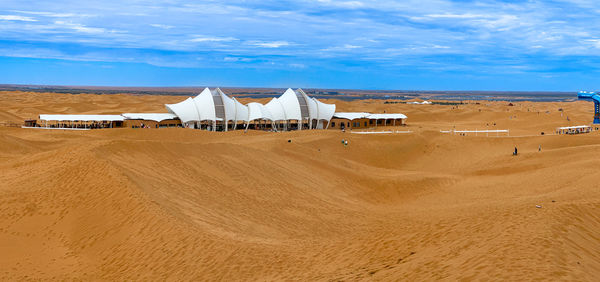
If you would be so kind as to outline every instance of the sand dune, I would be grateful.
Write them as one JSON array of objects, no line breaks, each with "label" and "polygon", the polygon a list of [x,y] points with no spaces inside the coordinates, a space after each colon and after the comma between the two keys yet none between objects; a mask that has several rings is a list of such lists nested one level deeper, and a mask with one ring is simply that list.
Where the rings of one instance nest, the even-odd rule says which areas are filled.
[{"label": "sand dune", "polygon": [[[185,129],[111,129],[82,132],[34,130],[0,127],[0,277],[4,280],[29,279],[192,280],[411,280],[466,279],[497,280],[594,280],[600,274],[600,192],[596,187],[600,155],[599,133],[574,136],[539,135],[543,131],[551,134],[557,126],[587,124],[591,118],[592,103],[518,103],[512,107],[503,102],[483,102],[457,106],[388,104],[375,100],[349,102],[335,101],[340,111],[405,112],[412,134],[361,135],[329,131],[308,131],[279,133],[251,132],[216,133]],[[18,120],[44,113],[82,113],[163,112],[162,104],[180,101],[182,97],[160,96],[17,93],[0,93],[0,120]],[[510,129],[511,137],[453,136],[438,131],[450,129]],[[510,156],[514,146],[519,146],[520,156]],[[351,141],[347,148],[340,144],[341,138]]]}]

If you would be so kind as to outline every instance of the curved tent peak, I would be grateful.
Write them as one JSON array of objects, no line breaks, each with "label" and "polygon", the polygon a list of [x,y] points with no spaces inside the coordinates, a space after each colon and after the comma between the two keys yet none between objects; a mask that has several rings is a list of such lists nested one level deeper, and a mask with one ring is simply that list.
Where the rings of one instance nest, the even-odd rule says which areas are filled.
[{"label": "curved tent peak", "polygon": [[317,120],[325,120],[330,121],[333,116],[334,116],[336,108],[336,104],[327,104],[320,101],[314,98],[312,98],[315,102],[317,106],[318,112]]},{"label": "curved tent peak", "polygon": [[318,119],[318,113],[319,113],[318,109],[318,105],[315,99],[311,98],[310,99],[307,95],[303,95],[306,100],[308,107],[309,115],[311,122],[310,122],[312,125],[312,120],[317,119]]},{"label": "curved tent peak", "polygon": [[219,96],[223,103],[225,115],[226,120],[234,121],[237,120],[236,115],[237,109],[235,100],[228,96],[224,93],[218,88],[214,90]]},{"label": "curved tent peak", "polygon": [[274,119],[271,113],[266,106],[259,103],[253,102],[247,104],[248,112],[247,122],[254,120],[260,119],[269,120],[273,121]]},{"label": "curved tent peak", "polygon": [[[301,107],[302,117],[305,119],[310,119],[312,124],[312,119],[317,119],[318,113],[317,105],[315,103],[313,99],[314,98],[309,97],[302,89],[299,88],[295,90],[295,94],[296,92]],[[306,104],[306,108],[302,107],[305,106],[302,104]]]},{"label": "curved tent peak", "polygon": [[247,121],[251,121],[256,119],[260,119],[262,118],[262,114],[261,107],[263,105],[255,102],[252,102],[247,104],[248,110],[248,116]]},{"label": "curved tent peak", "polygon": [[262,114],[263,118],[266,119],[273,121],[274,120],[273,116],[267,107],[261,104],[261,107],[260,107]]},{"label": "curved tent peak", "polygon": [[234,98],[231,99],[234,101],[236,111],[235,116],[235,120],[240,121],[248,121],[249,114],[249,110],[247,106],[242,104]]},{"label": "curved tent peak", "polygon": [[273,99],[263,106],[270,112],[273,121],[286,120],[288,119],[286,115],[287,115],[285,109],[282,105],[278,98],[273,98]]},{"label": "curved tent peak", "polygon": [[289,89],[277,99],[280,103],[284,110],[285,115],[285,119],[290,120],[302,120],[302,114],[301,105],[298,97],[296,92],[291,89]]},{"label": "curved tent peak", "polygon": [[192,98],[197,98],[199,96],[209,94],[211,93],[210,89],[207,87],[203,89],[199,94]]},{"label": "curved tent peak", "polygon": [[227,116],[225,102],[223,99],[224,94],[222,93],[220,89],[216,88],[218,89],[210,90],[213,101],[215,115],[217,119],[222,120],[227,120]]},{"label": "curved tent peak", "polygon": [[199,116],[198,111],[196,107],[194,99],[188,97],[187,99],[179,103],[173,104],[165,104],[167,111],[175,115],[184,123],[191,121],[198,121],[200,117]]},{"label": "curved tent peak", "polygon": [[193,98],[195,104],[197,108],[199,118],[198,121],[209,120],[216,121],[217,117],[215,113],[215,106],[212,94],[209,88],[205,88],[200,94]]}]

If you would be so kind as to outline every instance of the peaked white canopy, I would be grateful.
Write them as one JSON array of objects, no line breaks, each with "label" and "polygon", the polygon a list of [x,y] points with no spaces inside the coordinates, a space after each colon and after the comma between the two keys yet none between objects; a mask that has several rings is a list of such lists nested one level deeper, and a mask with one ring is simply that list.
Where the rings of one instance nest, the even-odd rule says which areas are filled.
[{"label": "peaked white canopy", "polygon": [[272,100],[265,105],[264,106],[270,113],[273,121],[278,121],[287,120],[285,109],[281,103],[278,98],[273,98]]},{"label": "peaked white canopy", "polygon": [[326,104],[321,102],[314,98],[311,99],[315,102],[315,105],[317,110],[316,119],[319,120],[324,120],[329,121],[334,116],[336,108],[336,104]]},{"label": "peaked white canopy", "polygon": [[248,115],[247,121],[260,120],[269,120],[273,121],[274,119],[271,113],[266,106],[259,103],[253,102],[252,102],[247,105],[249,114]]},{"label": "peaked white canopy", "polygon": [[200,117],[197,109],[196,104],[192,98],[188,98],[180,103],[174,104],[166,104],[165,106],[168,112],[178,116],[182,123],[187,123],[193,121],[199,121]]},{"label": "peaked white canopy", "polygon": [[223,93],[219,88],[212,90],[205,88],[200,94],[193,98],[189,98],[177,104],[169,104],[165,105],[167,109],[170,113],[179,117],[183,123],[190,123],[204,121],[223,121],[227,122],[231,121],[235,123],[242,121],[248,123],[254,120],[269,120],[273,122],[282,121],[296,120],[300,122],[308,121],[309,127],[313,128],[312,124],[313,120],[324,120],[329,121],[335,112],[335,104],[326,104],[308,96],[300,89],[295,90],[287,89],[279,98],[274,98],[265,105],[257,103],[251,103],[244,105]]}]

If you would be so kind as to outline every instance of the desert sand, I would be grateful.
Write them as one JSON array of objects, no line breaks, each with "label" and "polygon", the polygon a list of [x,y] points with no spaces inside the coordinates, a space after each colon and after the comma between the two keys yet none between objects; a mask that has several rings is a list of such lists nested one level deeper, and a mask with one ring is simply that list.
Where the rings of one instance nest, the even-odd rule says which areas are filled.
[{"label": "desert sand", "polygon": [[[512,108],[507,102],[480,101],[461,106],[385,104],[381,100],[343,101],[327,100],[337,104],[338,111],[402,112],[408,116],[407,127],[413,134],[363,135],[327,130],[275,133],[254,131],[214,132],[186,129],[111,129],[84,131],[43,130],[0,127],[0,279],[83,280],[447,280],[596,280],[600,275],[600,173],[600,134],[552,135],[557,126],[589,124],[593,116],[592,102],[548,103],[517,102]],[[184,100],[181,96],[62,94],[4,92],[0,94],[0,121],[18,121],[45,113],[82,113],[165,112],[163,104]],[[439,133],[451,129],[510,129],[510,136],[462,136]],[[350,141],[347,147],[341,145],[342,138]],[[510,155],[516,145],[520,155]]]}]

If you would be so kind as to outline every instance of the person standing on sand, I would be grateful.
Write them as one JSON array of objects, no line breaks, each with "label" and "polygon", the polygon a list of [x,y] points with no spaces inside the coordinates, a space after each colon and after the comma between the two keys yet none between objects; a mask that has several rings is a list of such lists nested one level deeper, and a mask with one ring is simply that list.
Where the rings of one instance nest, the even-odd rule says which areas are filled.
[{"label": "person standing on sand", "polygon": [[514,155],[516,156],[518,153],[517,147],[515,146],[513,154]]},{"label": "person standing on sand", "polygon": [[538,148],[538,151],[541,152],[541,143]]}]

